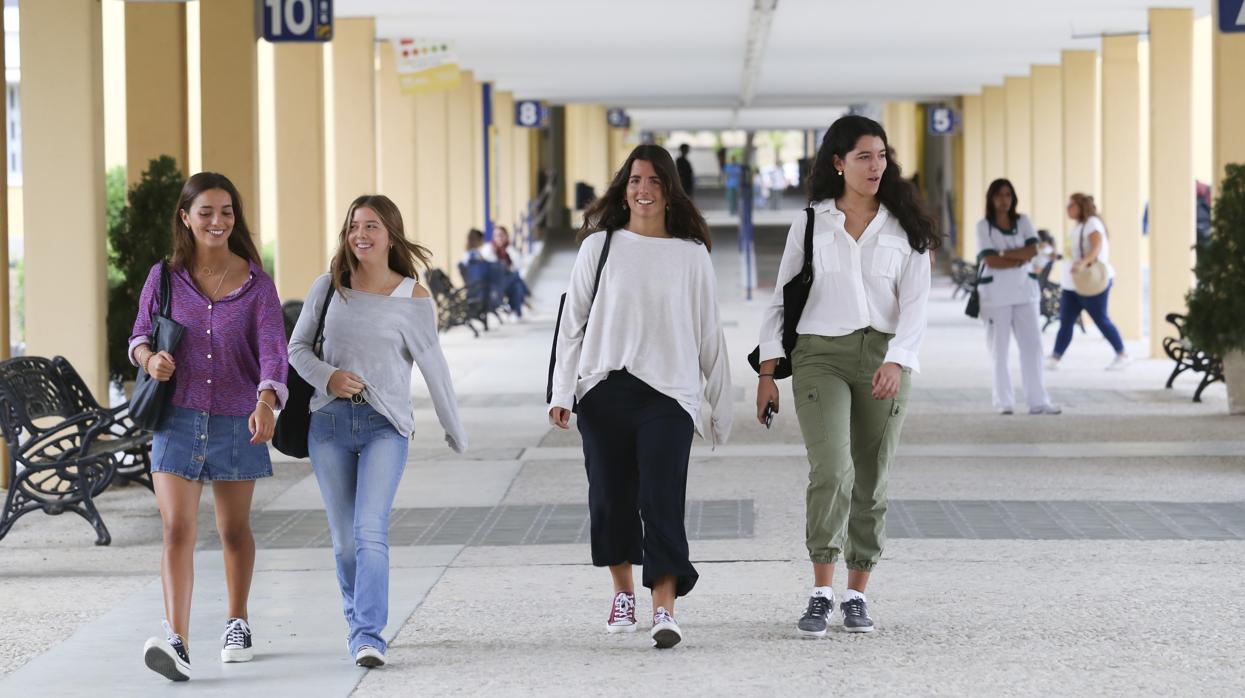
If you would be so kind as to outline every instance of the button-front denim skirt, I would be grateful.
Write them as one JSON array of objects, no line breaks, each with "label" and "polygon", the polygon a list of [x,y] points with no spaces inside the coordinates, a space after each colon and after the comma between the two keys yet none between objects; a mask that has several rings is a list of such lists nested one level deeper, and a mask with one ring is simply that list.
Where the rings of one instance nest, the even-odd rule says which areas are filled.
[{"label": "button-front denim skirt", "polygon": [[252,445],[247,417],[212,415],[206,412],[168,405],[153,439],[151,450],[152,472],[170,473],[188,480],[201,481],[238,481],[253,480],[273,475],[267,444]]}]

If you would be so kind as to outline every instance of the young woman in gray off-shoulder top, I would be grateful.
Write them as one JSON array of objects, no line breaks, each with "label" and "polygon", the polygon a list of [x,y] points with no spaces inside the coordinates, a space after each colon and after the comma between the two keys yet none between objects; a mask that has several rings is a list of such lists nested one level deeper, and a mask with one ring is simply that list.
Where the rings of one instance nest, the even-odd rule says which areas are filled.
[{"label": "young woman in gray off-shoulder top", "polygon": [[[358,197],[349,207],[329,273],[313,282],[289,345],[290,364],[314,387],[308,452],[328,514],[345,617],[349,626],[349,650],[358,665],[368,667],[384,665],[386,644],[381,634],[387,622],[389,569],[388,528],[390,511],[404,468],[414,424],[409,393],[412,364],[419,365],[450,448],[462,454],[467,446],[448,369],[437,335],[436,307],[427,290],[417,283],[417,263],[427,267],[431,252],[405,238],[401,215],[391,200],[379,194]],[[329,303],[320,357],[311,347],[325,298]],[[330,282],[336,289],[328,296]]]}]

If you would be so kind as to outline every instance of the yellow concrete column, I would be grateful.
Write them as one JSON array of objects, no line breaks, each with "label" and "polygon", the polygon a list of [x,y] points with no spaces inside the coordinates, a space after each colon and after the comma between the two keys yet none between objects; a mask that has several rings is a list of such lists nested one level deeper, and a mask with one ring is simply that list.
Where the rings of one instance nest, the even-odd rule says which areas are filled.
[{"label": "yellow concrete column", "polygon": [[516,190],[511,179],[513,175],[512,161],[516,128],[514,122],[514,99],[512,93],[495,90],[493,94],[493,117],[495,141],[490,157],[493,180],[493,197],[492,203],[495,225],[505,225],[513,235],[518,210],[515,195]]},{"label": "yellow concrete column", "polygon": [[25,216],[24,257],[27,355],[46,356],[65,355],[98,399],[107,400],[105,204],[101,5],[94,0],[22,0],[20,7],[21,90],[24,210],[39,214]]},{"label": "yellow concrete column", "polygon": [[1149,232],[1151,253],[1150,296],[1150,347],[1152,355],[1161,355],[1161,341],[1167,332],[1166,313],[1185,312],[1185,296],[1193,281],[1193,252],[1195,220],[1193,166],[1193,32],[1194,12],[1190,9],[1149,9],[1151,65],[1151,197],[1149,213]]},{"label": "yellow concrete column", "polygon": [[327,177],[326,220],[327,260],[333,255],[349,203],[360,194],[376,192],[376,165],[375,22],[371,17],[335,20],[333,41],[325,46],[326,141],[325,156]]},{"label": "yellow concrete column", "polygon": [[481,166],[476,161],[481,158],[481,123],[476,118],[476,93],[480,87],[470,72],[464,72],[459,86],[447,92],[447,126],[442,133],[447,143],[449,155],[447,165],[449,218],[446,233],[452,263],[456,264],[466,244],[466,237],[469,229],[480,226],[476,192],[481,182],[478,178]]},{"label": "yellow concrete column", "polygon": [[281,43],[273,46],[273,85],[275,156],[274,170],[276,187],[275,199],[270,203],[276,207],[276,281],[281,297],[303,298],[315,278],[327,270],[329,261],[325,251],[326,211],[325,116],[324,83],[324,47],[320,44]]},{"label": "yellow concrete column", "polygon": [[1103,187],[1101,203],[1102,213],[1109,226],[1111,262],[1117,272],[1110,300],[1110,315],[1125,339],[1138,340],[1143,334],[1142,322],[1143,280],[1141,221],[1143,204],[1142,196],[1141,71],[1138,36],[1107,36],[1103,40],[1102,71],[1102,119],[1111,126],[1103,131]]},{"label": "yellow concrete column", "polygon": [[415,170],[416,166],[414,97],[402,93],[399,84],[393,45],[387,41],[378,44],[379,66],[376,77],[377,124],[375,145],[376,159],[376,190],[392,199],[401,211],[408,238],[417,239],[415,191]]},{"label": "yellow concrete column", "polygon": [[533,129],[515,127],[511,147],[510,166],[507,171],[515,209],[514,214],[515,219],[526,216],[528,203],[535,196],[532,172],[531,149],[537,132]]},{"label": "yellow concrete column", "polygon": [[1005,77],[1004,89],[1006,106],[1006,141],[1005,170],[1016,191],[1017,198],[1023,210],[1032,211],[1033,200],[1032,195],[1032,90],[1030,77]]},{"label": "yellow concrete column", "polygon": [[[566,169],[567,206],[573,207],[576,182],[585,182],[594,187],[597,196],[603,195],[612,174],[609,147],[609,127],[606,118],[606,108],[599,105],[570,104],[565,107]],[[578,225],[579,220],[576,216],[572,225]]]},{"label": "yellow concrete column", "polygon": [[[1063,197],[1065,202],[1071,193],[1082,192],[1097,197],[1098,192],[1100,148],[1098,144],[1099,122],[1098,56],[1096,51],[1078,50],[1067,50],[1062,53],[1064,158],[1063,167]],[[1074,224],[1065,214],[1064,233],[1069,233]]]},{"label": "yellow concrete column", "polygon": [[981,95],[965,95],[962,100],[962,142],[963,146],[961,192],[959,197],[961,204],[958,226],[959,236],[957,250],[959,258],[970,259],[976,256],[975,224],[983,216],[986,185],[983,177],[984,149],[984,119],[982,99]]},{"label": "yellow concrete column", "polygon": [[1049,229],[1057,240],[1061,235],[1066,216],[1063,186],[1063,145],[1062,72],[1060,66],[1036,65],[1032,67],[1032,198],[1024,207],[1030,214],[1037,228]]},{"label": "yellow concrete column", "polygon": [[[212,0],[188,5],[188,11],[198,11],[198,37],[190,43],[199,47],[197,60],[191,59],[193,89],[195,71],[204,98],[199,100],[201,169],[224,173],[237,187],[244,203],[248,224],[258,225],[263,204],[259,196],[259,137],[256,39],[253,23],[248,19],[254,16],[255,4],[252,0]],[[302,297],[307,287],[281,289],[283,293],[293,293],[293,297]],[[192,160],[195,144],[191,142]],[[294,86],[286,85],[283,89],[290,90]]]},{"label": "yellow concrete column", "polygon": [[[1006,96],[1003,86],[985,86],[983,90],[982,98],[984,122],[983,141],[983,181],[987,185],[995,179],[1007,176],[1006,165],[1007,140],[1006,135]],[[980,196],[984,197],[984,188]]]},{"label": "yellow concrete column", "polygon": [[617,128],[609,128],[609,146],[608,169],[610,180],[620,167],[624,164],[632,149],[626,142],[628,133],[627,129]]},{"label": "yellow concrete column", "polygon": [[904,177],[909,178],[918,173],[921,159],[918,149],[918,141],[916,117],[917,113],[917,105],[911,101],[891,101],[884,106],[883,120],[889,144],[894,152],[897,161],[901,165]]},{"label": "yellow concrete column", "polygon": [[125,28],[127,181],[131,184],[137,182],[150,161],[163,155],[172,156],[183,173],[187,173],[189,165],[188,148],[186,6],[181,4],[127,3],[125,7]]},{"label": "yellow concrete column", "polygon": [[1228,164],[1245,164],[1245,90],[1241,90],[1241,67],[1245,65],[1245,33],[1226,34],[1218,31],[1218,7],[1216,3],[1215,31],[1213,42],[1213,89],[1214,137],[1213,141],[1214,159],[1214,192],[1217,196]]},{"label": "yellow concrete column", "polygon": [[449,208],[450,195],[449,166],[451,149],[448,135],[449,123],[449,91],[435,91],[413,95],[414,104],[415,196],[415,213],[407,219],[413,219],[416,240],[430,249],[433,254],[433,266],[454,276],[456,265],[465,247],[464,233],[454,236],[455,240],[464,240],[464,244],[450,245],[451,234]]}]

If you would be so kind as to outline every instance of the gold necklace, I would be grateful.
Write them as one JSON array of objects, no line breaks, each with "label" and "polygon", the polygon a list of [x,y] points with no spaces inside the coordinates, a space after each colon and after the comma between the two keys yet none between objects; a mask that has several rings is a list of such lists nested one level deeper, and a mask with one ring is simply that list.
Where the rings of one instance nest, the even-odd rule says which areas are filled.
[{"label": "gold necklace", "polygon": [[220,291],[223,286],[224,281],[228,275],[228,270],[229,268],[228,265],[222,271],[220,280],[214,292],[209,298],[216,301],[219,297]]}]

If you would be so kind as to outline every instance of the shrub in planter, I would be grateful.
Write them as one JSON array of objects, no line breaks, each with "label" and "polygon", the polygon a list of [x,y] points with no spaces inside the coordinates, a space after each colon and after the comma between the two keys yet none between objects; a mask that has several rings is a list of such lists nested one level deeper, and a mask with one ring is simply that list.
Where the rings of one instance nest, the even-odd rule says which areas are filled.
[{"label": "shrub in planter", "polygon": [[110,278],[108,293],[107,332],[109,375],[111,380],[119,384],[135,378],[136,372],[127,355],[128,343],[143,286],[151,267],[171,252],[171,220],[185,179],[172,157],[162,156],[150,161],[148,168],[128,193],[128,203],[119,218],[112,220],[107,233],[111,266],[117,270]]},{"label": "shrub in planter", "polygon": [[1187,331],[1192,342],[1203,350],[1223,358],[1225,362],[1225,376],[1229,391],[1230,408],[1235,412],[1245,409],[1245,394],[1236,394],[1245,389],[1245,339],[1245,164],[1229,164],[1213,209],[1211,239],[1198,251],[1196,269],[1197,285],[1187,296]]}]

